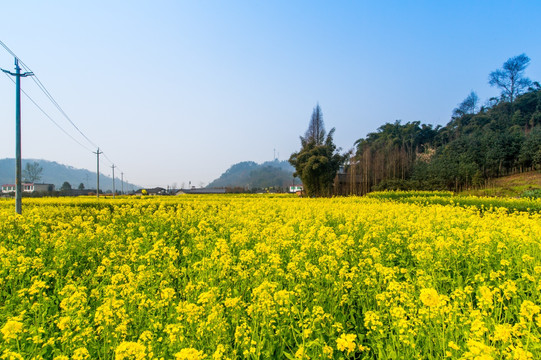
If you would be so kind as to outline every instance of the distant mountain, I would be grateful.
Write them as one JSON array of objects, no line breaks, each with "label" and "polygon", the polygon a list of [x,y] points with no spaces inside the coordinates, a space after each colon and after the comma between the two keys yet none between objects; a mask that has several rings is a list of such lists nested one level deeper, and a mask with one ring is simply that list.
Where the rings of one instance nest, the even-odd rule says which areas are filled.
[{"label": "distant mountain", "polygon": [[[40,183],[54,184],[57,190],[58,190],[66,180],[74,189],[78,188],[79,184],[83,183],[86,189],[96,189],[96,173],[85,169],[79,169],[52,161],[32,159],[22,159],[22,169],[24,170],[27,163],[38,162],[43,170],[41,174],[41,178]],[[15,180],[15,159],[9,158],[7,159],[0,159],[0,184],[14,184]],[[100,173],[100,190],[105,192],[112,189],[112,178],[104,175]],[[124,191],[127,192],[141,188],[137,185],[124,182]],[[115,176],[115,189],[119,191],[121,187],[120,179]]]},{"label": "distant mountain", "polygon": [[241,187],[247,189],[261,189],[273,187],[276,188],[286,188],[294,183],[299,185],[301,181],[297,178],[293,179],[294,168],[286,161],[276,161],[270,161],[260,164],[250,161],[241,162],[233,165],[217,179],[213,181],[207,186],[208,188],[227,187]]}]

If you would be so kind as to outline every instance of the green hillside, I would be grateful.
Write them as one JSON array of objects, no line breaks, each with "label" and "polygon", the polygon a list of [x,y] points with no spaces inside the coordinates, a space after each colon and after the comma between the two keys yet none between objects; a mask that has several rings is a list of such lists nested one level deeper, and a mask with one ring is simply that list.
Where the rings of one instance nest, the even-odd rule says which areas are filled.
[{"label": "green hillside", "polygon": [[284,190],[294,183],[299,184],[300,180],[293,177],[294,168],[286,161],[278,161],[277,160],[258,164],[252,161],[241,162],[233,165],[217,179],[211,182],[207,187],[210,188],[220,188],[224,187],[235,188],[241,188],[249,190],[255,190],[271,188],[280,189]]},{"label": "green hillside", "polygon": [[[453,111],[450,120],[445,126],[435,126],[417,121],[403,123],[399,120],[382,125],[374,132],[356,141],[354,150],[346,164],[346,174],[340,174],[335,194],[361,194],[381,190],[447,190],[457,192],[473,189],[504,189],[497,179],[511,175],[530,172],[541,169],[541,84],[524,76],[530,60],[524,53],[507,60],[502,67],[489,73],[489,84],[501,90],[500,96],[490,98],[483,103],[473,90]],[[521,189],[527,191],[529,186],[524,184],[510,187],[502,192],[516,195]]]},{"label": "green hillside", "polygon": [[455,109],[450,122],[444,127],[422,124],[417,121],[403,124],[399,121],[385,124],[374,133],[369,134],[356,142],[356,152],[349,162],[348,171],[349,178],[361,179],[356,190],[361,193],[377,190],[449,190],[457,192],[474,188],[482,188],[495,183],[495,179],[514,174],[541,169],[541,89],[537,86],[516,97],[512,103],[503,99],[494,99],[483,107],[473,107],[467,111]]},{"label": "green hillside", "polygon": [[[22,169],[25,169],[26,164],[36,162],[43,168],[41,175],[40,183],[47,183],[54,184],[58,191],[65,181],[69,182],[72,188],[77,188],[82,182],[87,189],[96,189],[96,173],[85,169],[79,169],[52,161],[33,159],[22,159]],[[13,184],[15,181],[15,161],[12,157],[5,159],[0,159],[0,184]],[[106,175],[100,174],[100,190],[107,191],[112,189],[113,185],[112,178]],[[124,183],[124,189],[126,192],[138,189],[140,186],[129,183]],[[121,190],[121,183],[119,178],[115,179],[115,189]]]},{"label": "green hillside", "polygon": [[541,197],[541,171],[530,171],[528,172],[520,173],[493,179],[487,183],[485,188],[472,190],[463,191],[462,194],[481,196],[495,196],[518,197]]}]

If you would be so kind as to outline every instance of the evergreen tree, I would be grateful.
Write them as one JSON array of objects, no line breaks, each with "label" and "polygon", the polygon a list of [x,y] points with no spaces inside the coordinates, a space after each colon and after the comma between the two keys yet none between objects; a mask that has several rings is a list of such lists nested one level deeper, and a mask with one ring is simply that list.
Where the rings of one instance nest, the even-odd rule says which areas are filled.
[{"label": "evergreen tree", "polygon": [[306,131],[304,139],[308,142],[313,141],[317,145],[322,145],[325,140],[325,129],[323,119],[323,115],[320,108],[319,104],[317,104],[313,111],[307,131]]},{"label": "evergreen tree", "polygon": [[301,147],[300,151],[292,154],[289,161],[296,171],[294,175],[300,178],[308,196],[329,196],[332,192],[332,185],[340,166],[344,162],[344,157],[337,152],[337,148],[333,141],[334,128],[326,135],[321,109],[318,104],[313,111],[309,125],[304,137],[300,137],[301,143]]}]

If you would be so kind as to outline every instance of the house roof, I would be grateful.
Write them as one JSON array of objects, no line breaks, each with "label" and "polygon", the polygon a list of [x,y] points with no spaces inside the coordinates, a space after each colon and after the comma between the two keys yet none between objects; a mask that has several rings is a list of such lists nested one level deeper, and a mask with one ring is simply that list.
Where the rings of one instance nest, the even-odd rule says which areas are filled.
[{"label": "house roof", "polygon": [[227,191],[223,188],[197,188],[195,189],[181,189],[176,192],[176,194],[223,194]]},{"label": "house roof", "polygon": [[165,193],[166,191],[166,189],[160,187],[157,187],[153,188],[145,188],[139,189],[134,193],[138,194],[142,193],[143,190],[145,190],[150,194],[154,194]]}]

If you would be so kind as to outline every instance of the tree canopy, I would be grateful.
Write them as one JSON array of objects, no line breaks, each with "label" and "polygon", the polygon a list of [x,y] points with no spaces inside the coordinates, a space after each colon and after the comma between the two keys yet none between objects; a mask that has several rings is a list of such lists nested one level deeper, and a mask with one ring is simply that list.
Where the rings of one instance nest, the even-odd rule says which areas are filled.
[{"label": "tree canopy", "polygon": [[524,71],[531,60],[523,54],[509,59],[502,68],[490,74],[489,83],[500,88],[502,92],[500,100],[492,101],[480,107],[477,94],[473,91],[454,109],[449,123],[442,127],[422,124],[416,121],[403,124],[399,121],[382,125],[376,131],[356,141],[354,156],[350,159],[347,171],[350,180],[349,193],[365,193],[373,190],[394,189],[436,189],[459,190],[465,188],[482,186],[493,178],[518,172],[541,168],[541,88],[524,76]]},{"label": "tree canopy", "polygon": [[333,141],[334,128],[326,134],[321,110],[318,104],[314,109],[310,120],[308,129],[304,137],[300,136],[301,144],[301,150],[292,154],[289,161],[296,171],[294,175],[300,178],[308,196],[328,196],[332,194],[332,185],[335,177],[340,167],[344,160],[343,156],[339,154],[336,146]]},{"label": "tree canopy", "polygon": [[66,181],[62,184],[62,185],[60,189],[61,192],[68,192],[72,190],[72,187],[70,183]]},{"label": "tree canopy", "polygon": [[519,55],[509,59],[504,63],[501,69],[498,69],[490,73],[489,78],[489,83],[491,86],[495,86],[501,89],[502,93],[502,98],[512,103],[513,103],[516,97],[529,87],[532,83],[530,79],[524,76],[524,72],[530,62],[530,58],[524,54]]},{"label": "tree canopy", "polygon": [[324,125],[323,116],[320,106],[317,104],[313,111],[309,124],[309,126],[305,134],[304,138],[303,138],[305,142],[313,142],[317,145],[322,145],[325,141],[325,134],[326,134]]},{"label": "tree canopy", "polygon": [[40,165],[39,163],[34,161],[33,163],[26,163],[25,169],[24,169],[22,174],[24,179],[24,181],[32,183],[36,182],[40,180],[41,180],[41,176],[43,169]]}]

